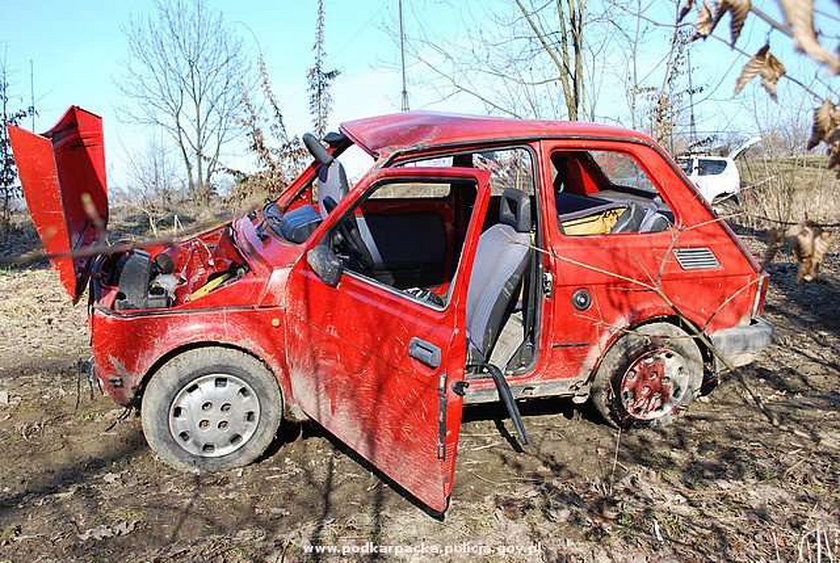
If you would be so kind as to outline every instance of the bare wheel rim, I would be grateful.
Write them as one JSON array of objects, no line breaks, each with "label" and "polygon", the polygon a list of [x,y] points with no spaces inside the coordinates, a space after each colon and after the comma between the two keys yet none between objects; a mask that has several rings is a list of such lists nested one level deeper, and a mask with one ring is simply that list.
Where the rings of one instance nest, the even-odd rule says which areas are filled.
[{"label": "bare wheel rim", "polygon": [[260,404],[254,389],[242,379],[230,374],[217,373],[199,377],[186,384],[176,395],[169,409],[169,428],[174,441],[187,452],[198,457],[211,458],[227,455],[243,447],[252,437],[256,431],[260,417]]},{"label": "bare wheel rim", "polygon": [[631,363],[622,377],[619,391],[622,404],[627,413],[635,418],[643,420],[653,420],[671,413],[682,403],[689,390],[689,369],[685,359],[678,353],[665,347],[642,354]]}]

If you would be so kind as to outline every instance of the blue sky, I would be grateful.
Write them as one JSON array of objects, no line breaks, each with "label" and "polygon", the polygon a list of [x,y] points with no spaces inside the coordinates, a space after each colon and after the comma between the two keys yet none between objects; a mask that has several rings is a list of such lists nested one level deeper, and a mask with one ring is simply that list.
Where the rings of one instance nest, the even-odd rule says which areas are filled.
[{"label": "blue sky", "polygon": [[[87,0],[3,0],[0,48],[5,48],[15,87],[28,105],[30,59],[34,60],[37,117],[36,130],[47,130],[70,104],[77,104],[101,114],[104,118],[111,185],[126,182],[124,166],[127,154],[142,147],[149,135],[149,130],[120,122],[117,109],[126,103],[116,88],[128,56],[122,28],[132,17],[151,12],[154,3],[149,0],[126,2]],[[396,0],[327,0],[327,50],[330,64],[342,72],[335,84],[333,120],[337,123],[350,118],[399,110],[400,96],[397,46],[389,29],[396,25]],[[306,109],[305,70],[310,64],[316,2],[272,0],[208,0],[210,7],[224,11],[225,18],[235,26],[252,53],[263,51],[291,131],[305,131],[310,124]],[[732,86],[743,61],[722,43],[712,41],[692,47],[696,82],[722,85],[698,110],[701,129],[729,128],[740,131],[754,130],[754,119],[742,115],[741,107],[751,104],[757,85],[748,86],[745,95],[733,100]],[[492,15],[509,12],[511,3],[504,0],[406,0],[406,24],[410,35],[421,33],[439,42],[481,35]],[[416,62],[408,67],[412,107],[479,113],[488,111],[481,102],[467,96],[443,97],[441,89]],[[654,82],[667,31],[653,29],[640,56],[641,67],[650,69]],[[792,72],[810,79],[816,68],[791,50],[786,40],[772,35],[772,44]],[[609,73],[599,101],[599,112],[607,116],[623,111]],[[759,24],[749,26],[738,45],[751,53],[766,41],[766,28]],[[667,22],[674,5],[666,0],[651,1],[647,14]],[[782,107],[806,103],[802,93],[784,86],[780,92]],[[623,71],[614,51],[598,62],[616,75]],[[830,0],[817,0],[826,11],[840,17],[836,4]],[[231,146],[227,157],[242,163],[242,150]],[[773,0],[758,1],[770,12],[776,12]],[[724,21],[719,33],[726,35],[728,21]],[[763,97],[754,96],[763,107],[767,104]]]}]

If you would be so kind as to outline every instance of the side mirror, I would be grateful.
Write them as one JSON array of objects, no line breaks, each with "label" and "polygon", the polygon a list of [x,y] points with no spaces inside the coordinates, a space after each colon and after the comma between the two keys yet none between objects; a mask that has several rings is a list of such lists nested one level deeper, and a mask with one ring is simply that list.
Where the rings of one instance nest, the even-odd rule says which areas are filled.
[{"label": "side mirror", "polygon": [[306,260],[308,264],[316,274],[323,282],[332,287],[337,286],[343,271],[343,265],[340,259],[327,244],[320,244],[307,252]]}]

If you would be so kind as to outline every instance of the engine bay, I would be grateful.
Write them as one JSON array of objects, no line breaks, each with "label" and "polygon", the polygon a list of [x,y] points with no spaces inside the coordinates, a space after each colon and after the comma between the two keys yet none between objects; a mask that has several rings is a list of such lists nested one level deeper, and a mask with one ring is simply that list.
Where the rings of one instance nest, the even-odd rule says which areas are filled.
[{"label": "engine bay", "polygon": [[94,293],[98,302],[117,311],[139,310],[176,307],[201,299],[215,290],[238,280],[248,272],[248,266],[234,243],[231,227],[225,226],[178,243],[133,250],[102,257],[93,275]]}]

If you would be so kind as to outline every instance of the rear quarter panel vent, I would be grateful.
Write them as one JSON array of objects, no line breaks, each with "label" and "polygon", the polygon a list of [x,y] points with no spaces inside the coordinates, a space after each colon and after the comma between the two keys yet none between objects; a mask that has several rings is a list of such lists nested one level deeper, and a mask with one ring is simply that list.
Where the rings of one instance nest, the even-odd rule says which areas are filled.
[{"label": "rear quarter panel vent", "polygon": [[678,263],[683,270],[699,270],[716,269],[720,267],[720,262],[710,248],[704,247],[698,247],[696,248],[678,248],[673,251]]}]

